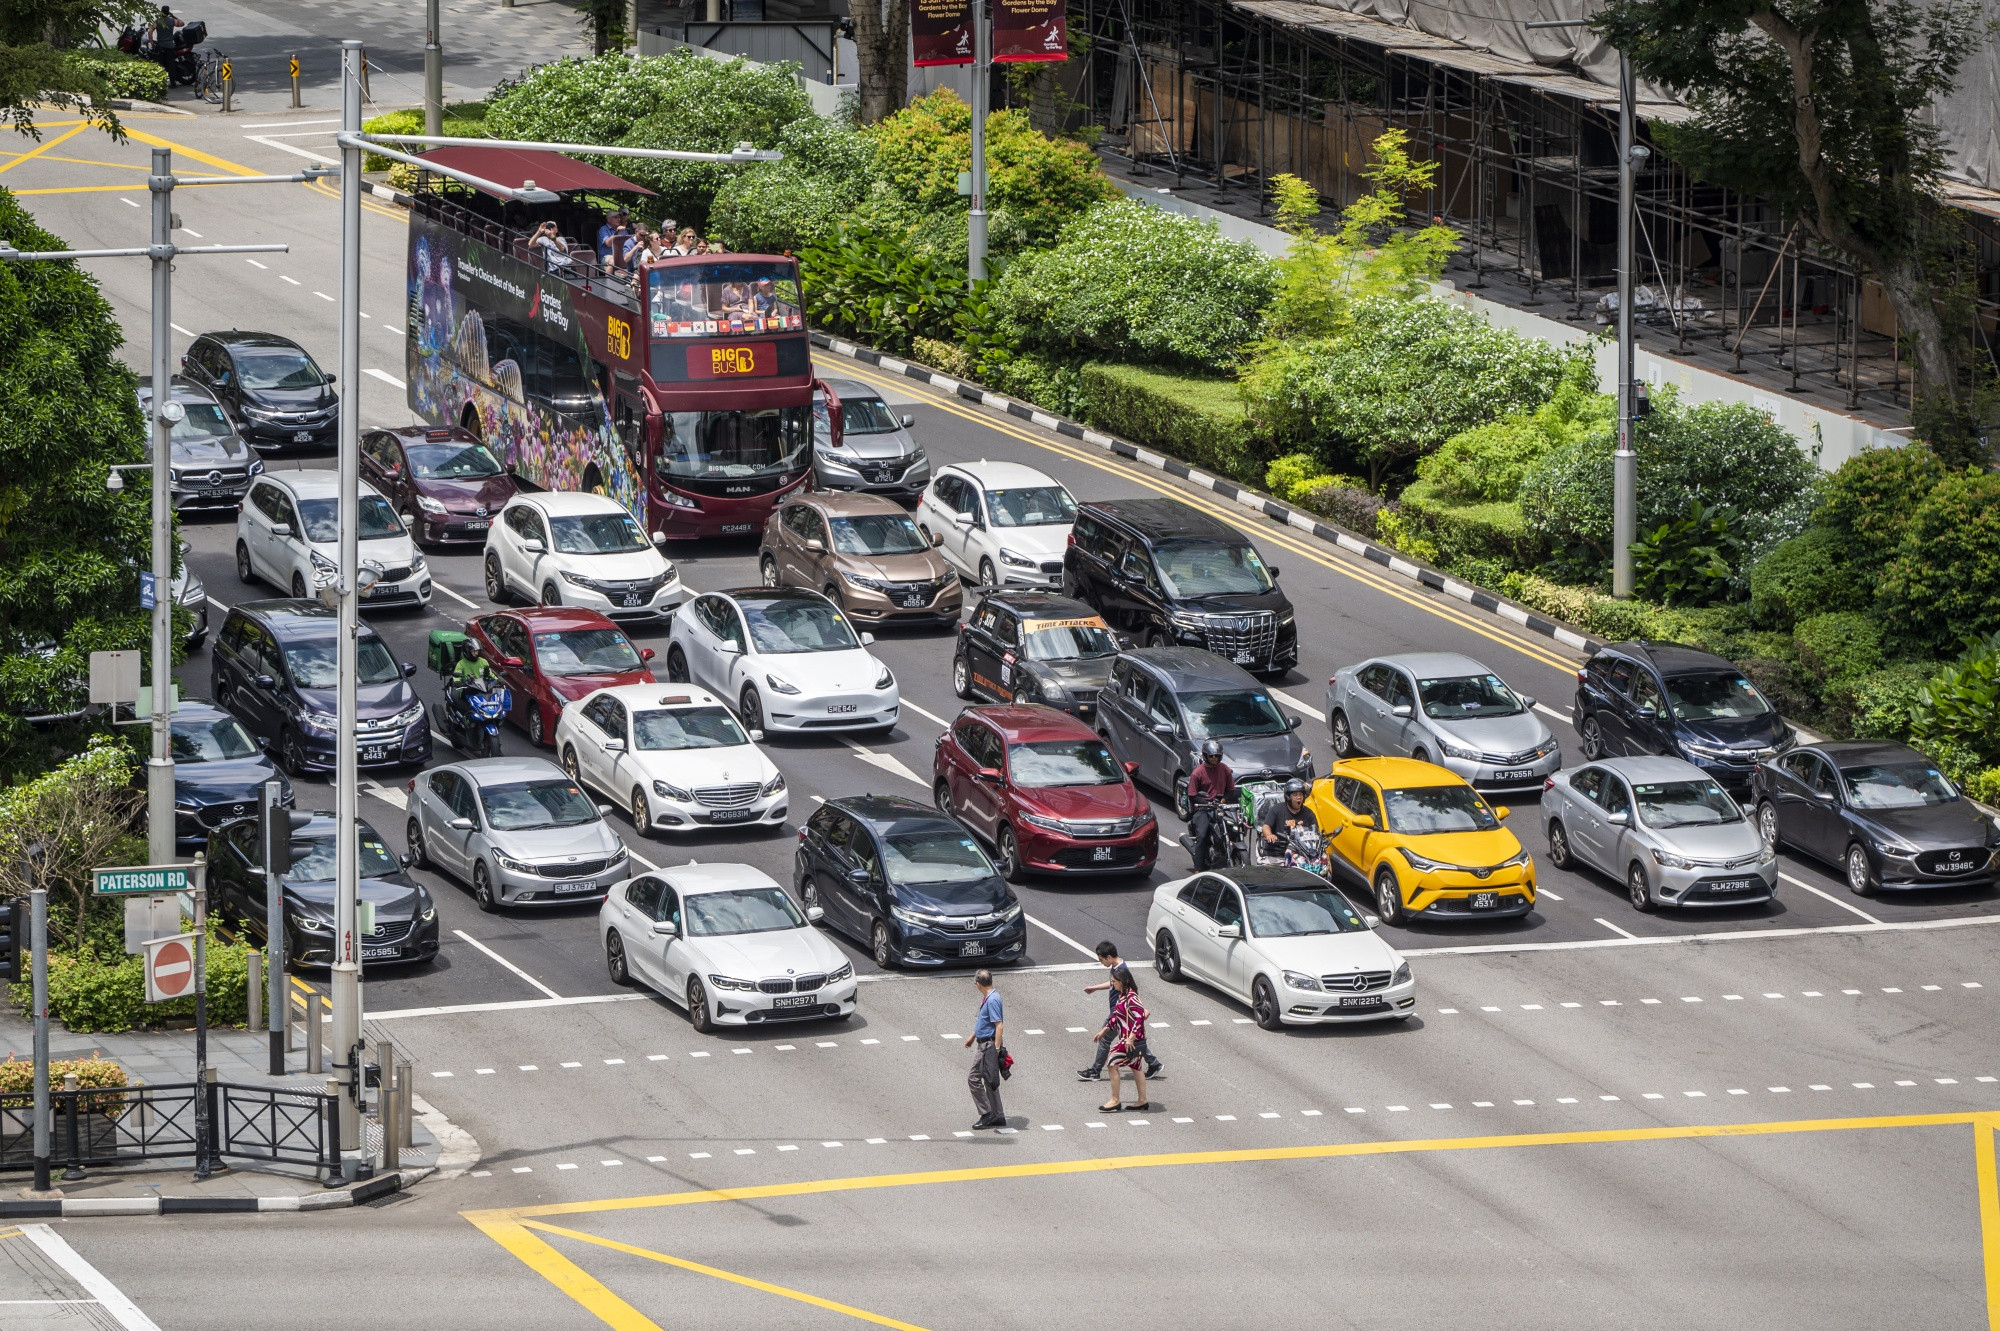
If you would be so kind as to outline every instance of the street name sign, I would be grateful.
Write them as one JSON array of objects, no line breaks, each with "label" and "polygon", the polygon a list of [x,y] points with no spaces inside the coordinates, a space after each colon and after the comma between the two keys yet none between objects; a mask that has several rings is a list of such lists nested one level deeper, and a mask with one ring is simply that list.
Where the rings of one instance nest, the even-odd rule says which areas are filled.
[{"label": "street name sign", "polygon": [[192,891],[200,883],[196,865],[101,867],[94,869],[93,894],[97,896],[152,896]]}]

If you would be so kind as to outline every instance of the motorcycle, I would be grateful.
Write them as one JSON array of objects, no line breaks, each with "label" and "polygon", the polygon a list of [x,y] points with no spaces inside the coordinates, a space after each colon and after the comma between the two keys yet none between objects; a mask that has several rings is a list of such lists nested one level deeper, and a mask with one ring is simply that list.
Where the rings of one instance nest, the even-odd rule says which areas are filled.
[{"label": "motorcycle", "polygon": [[176,86],[192,86],[198,79],[199,65],[193,49],[207,39],[206,21],[197,20],[174,29],[170,40],[156,41],[154,25],[129,25],[121,33],[116,44],[119,51],[158,63],[168,72],[170,84]]},{"label": "motorcycle", "polygon": [[1283,842],[1283,859],[1286,866],[1300,868],[1321,878],[1328,878],[1330,868],[1327,846],[1321,833],[1315,828],[1299,827],[1290,830]]},{"label": "motorcycle", "polygon": [[1207,827],[1208,856],[1201,855],[1192,827],[1177,838],[1197,866],[1207,863],[1209,867],[1231,867],[1246,863],[1245,843],[1248,826],[1239,804],[1221,802],[1210,797],[1194,801],[1193,813],[1207,812],[1211,815]]},{"label": "motorcycle", "polygon": [[480,686],[453,682],[458,663],[470,653],[471,643],[463,634],[448,630],[432,630],[429,639],[429,664],[446,683],[446,701],[430,705],[432,729],[462,755],[473,758],[501,756],[500,727],[512,708],[511,690],[492,678]]}]

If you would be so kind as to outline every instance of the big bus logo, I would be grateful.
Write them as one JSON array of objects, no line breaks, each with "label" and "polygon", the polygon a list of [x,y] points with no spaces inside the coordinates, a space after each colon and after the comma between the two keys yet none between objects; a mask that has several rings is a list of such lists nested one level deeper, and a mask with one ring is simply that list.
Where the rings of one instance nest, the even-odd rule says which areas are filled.
[{"label": "big bus logo", "polygon": [[715,375],[735,374],[742,375],[756,374],[755,350],[749,345],[711,348],[711,373]]},{"label": "big bus logo", "polygon": [[631,355],[632,341],[630,324],[615,317],[607,317],[607,342],[610,353],[620,359],[629,359]]}]

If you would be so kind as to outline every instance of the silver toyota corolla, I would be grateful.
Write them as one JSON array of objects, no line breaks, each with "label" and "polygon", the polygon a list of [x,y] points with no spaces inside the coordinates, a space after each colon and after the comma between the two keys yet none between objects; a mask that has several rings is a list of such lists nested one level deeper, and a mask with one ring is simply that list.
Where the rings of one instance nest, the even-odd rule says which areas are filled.
[{"label": "silver toyota corolla", "polygon": [[1624,883],[1633,907],[1644,912],[1659,904],[1689,907],[1733,906],[1768,902],[1775,894],[1778,874],[1775,855],[1753,822],[1709,774],[1679,758],[1640,756],[1602,760],[1551,778],[1540,807],[1551,862],[1558,868],[1592,867]]},{"label": "silver toyota corolla", "polygon": [[1545,723],[1534,713],[1535,699],[1515,694],[1494,672],[1470,657],[1449,653],[1421,653],[1373,659],[1337,670],[1326,686],[1326,714],[1335,758],[1359,755],[1408,756],[1446,767],[1482,792],[1533,791],[1562,765],[1560,746]]},{"label": "silver toyota corolla", "polygon": [[611,886],[630,874],[627,846],[602,816],[610,807],[598,805],[554,763],[540,757],[504,757],[447,764],[419,774],[409,783],[409,821],[405,832],[412,867],[435,869],[469,884],[480,909],[490,911],[502,904],[550,905],[601,901]]}]

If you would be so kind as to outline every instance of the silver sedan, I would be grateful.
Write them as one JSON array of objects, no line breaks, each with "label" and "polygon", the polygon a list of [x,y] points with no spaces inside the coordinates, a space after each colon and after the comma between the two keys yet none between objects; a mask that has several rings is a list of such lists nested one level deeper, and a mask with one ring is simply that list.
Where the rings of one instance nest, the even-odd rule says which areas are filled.
[{"label": "silver sedan", "polygon": [[602,901],[611,887],[630,875],[627,847],[603,817],[610,807],[598,805],[558,766],[539,757],[504,757],[447,764],[419,774],[409,784],[407,839],[411,867],[434,869],[468,883],[481,910],[492,911],[500,905],[553,905]]},{"label": "silver sedan", "polygon": [[1721,907],[1767,903],[1775,896],[1778,874],[1775,854],[1754,823],[1709,774],[1679,758],[1644,756],[1602,760],[1552,778],[1540,807],[1551,863],[1565,869],[1589,865],[1624,883],[1633,908],[1646,913],[1656,906]]},{"label": "silver sedan", "polygon": [[1326,685],[1326,716],[1336,759],[1365,754],[1411,757],[1445,767],[1484,793],[1533,792],[1562,765],[1560,745],[1544,722],[1534,713],[1535,699],[1514,693],[1499,676],[1475,659],[1454,653],[1418,653],[1370,660],[1338,669]]}]

